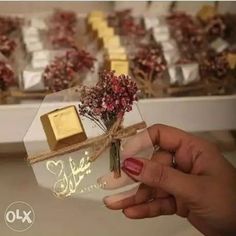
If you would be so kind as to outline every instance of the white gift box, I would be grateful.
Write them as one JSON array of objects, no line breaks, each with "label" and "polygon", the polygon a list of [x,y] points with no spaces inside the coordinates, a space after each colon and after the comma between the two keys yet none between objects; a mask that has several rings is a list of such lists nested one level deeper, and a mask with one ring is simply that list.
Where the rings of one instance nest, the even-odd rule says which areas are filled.
[{"label": "white gift box", "polygon": [[210,46],[211,46],[211,48],[215,50],[217,53],[221,53],[222,52],[229,47],[229,43],[221,38],[217,38],[216,40],[212,42]]},{"label": "white gift box", "polygon": [[32,52],[42,50],[44,46],[43,47],[43,43],[40,41],[32,43],[30,43],[26,44],[26,47],[28,52]]},{"label": "white gift box", "polygon": [[45,90],[45,87],[43,82],[42,77],[43,70],[24,70],[22,74],[22,81],[23,89],[26,91],[41,91]]},{"label": "white gift box", "polygon": [[183,85],[185,85],[189,84],[193,82],[196,82],[200,80],[199,69],[199,64],[197,63],[192,63],[190,64],[186,64],[182,65],[183,81]]},{"label": "white gift box", "polygon": [[161,24],[161,19],[156,17],[144,17],[144,21],[145,29],[148,30],[156,27]]},{"label": "white gift box", "polygon": [[156,42],[162,42],[166,41],[170,39],[170,34],[168,26],[164,25],[162,26],[160,26],[153,28],[153,36]]},{"label": "white gift box", "polygon": [[50,60],[48,59],[38,59],[36,60],[32,60],[31,63],[32,68],[36,69],[43,68],[45,68],[48,64],[49,66]]},{"label": "white gift box", "polygon": [[173,49],[171,50],[167,50],[163,52],[164,56],[165,59],[168,65],[171,65],[176,63],[180,58],[180,57],[179,53],[177,49]]},{"label": "white gift box", "polygon": [[170,84],[176,84],[183,85],[187,85],[200,80],[199,69],[199,65],[196,63],[191,63],[189,64],[183,64],[170,66],[168,70],[170,78]]},{"label": "white gift box", "polygon": [[174,65],[172,67],[171,65],[168,69],[168,71],[170,79],[170,83],[171,85],[178,84],[183,80],[183,77],[181,67]]},{"label": "white gift box", "polygon": [[163,51],[174,50],[178,49],[177,48],[177,44],[175,40],[173,39],[169,39],[171,40],[165,41],[160,43],[162,47]]},{"label": "white gift box", "polygon": [[47,28],[47,26],[44,19],[40,18],[32,18],[30,24],[32,25],[30,26],[38,29],[41,30],[46,30]]},{"label": "white gift box", "polygon": [[41,40],[39,36],[40,35],[32,35],[30,36],[24,37],[23,40],[26,45],[28,44],[40,42]]},{"label": "white gift box", "polygon": [[32,53],[32,59],[31,63],[32,67],[36,69],[39,68],[44,68],[53,60],[57,57],[65,55],[66,51],[67,50],[39,50],[41,51],[36,51]]},{"label": "white gift box", "polygon": [[24,26],[22,29],[23,38],[26,38],[32,36],[39,36],[39,31],[36,27],[28,26]]}]

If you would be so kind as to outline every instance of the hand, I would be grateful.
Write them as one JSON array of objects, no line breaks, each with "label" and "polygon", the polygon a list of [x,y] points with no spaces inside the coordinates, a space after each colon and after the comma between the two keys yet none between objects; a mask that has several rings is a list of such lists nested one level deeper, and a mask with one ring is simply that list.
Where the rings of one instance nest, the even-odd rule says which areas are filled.
[{"label": "hand", "polygon": [[[123,213],[129,218],[136,219],[175,214],[188,219],[191,224],[204,234],[209,236],[226,235],[236,235],[236,170],[231,164],[227,162],[215,146],[203,140],[178,129],[162,125],[154,125],[148,129],[153,145],[158,145],[162,151],[156,152],[151,160],[136,158],[129,158],[125,159],[122,168],[125,173],[137,181],[142,182],[136,194],[119,201],[112,201],[112,196],[103,199],[108,208],[116,210],[123,209]],[[145,147],[146,140],[146,136],[141,133],[137,136],[139,145],[136,146],[139,150]],[[175,161],[175,166],[173,166],[173,156]],[[136,137],[135,143],[138,142]]]}]

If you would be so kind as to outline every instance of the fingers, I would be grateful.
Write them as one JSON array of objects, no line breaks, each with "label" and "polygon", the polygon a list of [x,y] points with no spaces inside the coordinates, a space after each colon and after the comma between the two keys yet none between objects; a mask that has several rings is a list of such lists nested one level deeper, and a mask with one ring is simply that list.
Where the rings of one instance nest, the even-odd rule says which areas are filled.
[{"label": "fingers", "polygon": [[[114,175],[113,172],[110,172],[105,175],[100,177],[97,181],[103,189],[108,190],[112,190],[126,186],[134,183],[135,181],[131,178],[125,172],[121,171],[121,177],[116,179],[112,176]],[[161,164],[171,166],[172,162],[172,156],[170,153],[163,151],[159,151],[153,155],[152,160],[155,160]]]},{"label": "fingers", "polygon": [[128,158],[124,161],[123,168],[124,171],[133,178],[149,186],[163,189],[166,192],[177,197],[182,197],[187,199],[191,199],[196,194],[198,194],[195,187],[196,183],[196,177],[192,175],[188,175],[177,170],[173,168],[160,164],[160,163],[143,159]]},{"label": "fingers", "polygon": [[134,219],[138,219],[154,217],[162,215],[171,215],[175,213],[176,211],[176,207],[174,199],[172,197],[168,197],[170,198],[157,199],[150,202],[145,203],[134,206],[124,209],[124,214],[129,218]]},{"label": "fingers", "polygon": [[152,193],[152,189],[149,187],[145,185],[141,184],[139,187],[127,192],[125,192],[111,196],[105,198],[104,201],[105,205],[109,208],[113,210],[118,210],[122,209],[138,204],[140,204],[149,200]]},{"label": "fingers", "polygon": [[199,143],[197,138],[179,129],[159,124],[157,124],[150,127],[146,130],[128,139],[123,146],[124,149],[121,155],[123,159],[134,156],[138,156],[139,152],[143,150],[152,149],[154,145],[158,145],[161,149],[171,153],[175,153],[176,160],[179,169],[185,172],[190,172],[193,166],[193,163],[201,152],[199,149]]}]

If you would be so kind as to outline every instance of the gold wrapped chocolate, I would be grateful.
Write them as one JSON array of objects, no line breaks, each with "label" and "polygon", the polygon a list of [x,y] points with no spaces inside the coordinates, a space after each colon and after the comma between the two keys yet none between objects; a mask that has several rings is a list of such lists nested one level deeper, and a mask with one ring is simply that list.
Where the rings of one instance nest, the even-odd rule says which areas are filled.
[{"label": "gold wrapped chocolate", "polygon": [[107,53],[110,54],[117,53],[121,53],[126,54],[126,51],[124,47],[118,47],[116,48],[107,48]]},{"label": "gold wrapped chocolate", "polygon": [[228,53],[227,58],[228,64],[229,62],[230,69],[235,69],[236,65],[236,53]]},{"label": "gold wrapped chocolate", "polygon": [[76,107],[72,105],[73,106],[68,106],[51,112],[44,115],[40,117],[43,127],[45,133],[47,138],[48,144],[51,150],[57,150],[63,147],[74,144],[80,142],[81,142],[87,139],[82,123],[77,112]]},{"label": "gold wrapped chocolate", "polygon": [[123,74],[128,75],[129,73],[129,64],[127,60],[112,60],[108,62],[108,69],[112,71],[114,70],[117,75],[119,75]]},{"label": "gold wrapped chocolate", "polygon": [[109,27],[105,27],[103,28],[99,28],[97,31],[98,38],[102,39],[104,37],[108,37],[106,36],[110,37],[114,36],[115,33],[113,28]]},{"label": "gold wrapped chocolate", "polygon": [[108,57],[110,61],[115,60],[120,60],[125,61],[129,58],[127,58],[127,54],[123,53],[110,53],[109,52]]},{"label": "gold wrapped chocolate", "polygon": [[105,18],[105,16],[103,12],[99,11],[91,11],[89,15],[89,18]]},{"label": "gold wrapped chocolate", "polygon": [[199,11],[197,14],[198,18],[205,22],[209,20],[215,16],[217,12],[217,10],[215,6],[209,5],[204,5]]},{"label": "gold wrapped chocolate", "polygon": [[116,36],[106,36],[108,37],[103,37],[103,45],[106,49],[111,48],[117,48],[121,47],[120,37]]}]

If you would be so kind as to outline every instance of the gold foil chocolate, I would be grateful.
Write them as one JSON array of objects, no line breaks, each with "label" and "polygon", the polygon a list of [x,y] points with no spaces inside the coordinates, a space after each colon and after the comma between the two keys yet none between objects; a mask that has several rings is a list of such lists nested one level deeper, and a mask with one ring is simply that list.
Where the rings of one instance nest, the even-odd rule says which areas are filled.
[{"label": "gold foil chocolate", "polygon": [[111,37],[109,36],[107,37],[103,37],[103,44],[106,49],[111,48],[116,48],[121,47],[120,37],[116,36]]},{"label": "gold foil chocolate", "polygon": [[102,39],[104,37],[108,37],[106,36],[110,37],[114,36],[115,33],[113,28],[109,27],[107,27],[103,28],[101,30],[101,28],[97,30],[98,38]]},{"label": "gold foil chocolate", "polygon": [[103,12],[99,11],[91,11],[89,15],[89,18],[105,18],[105,16]]},{"label": "gold foil chocolate", "polygon": [[204,5],[199,11],[197,15],[199,19],[200,19],[205,22],[213,18],[217,13],[216,7],[211,5]]},{"label": "gold foil chocolate", "polygon": [[118,75],[122,75],[120,74],[128,75],[129,73],[129,64],[127,60],[112,60],[108,62],[108,67],[109,67],[108,69],[112,71],[114,70],[117,76]]},{"label": "gold foil chocolate", "polygon": [[127,56],[127,54],[123,53],[110,53],[109,52],[108,57],[110,61],[115,60],[123,60],[124,61],[128,59]]},{"label": "gold foil chocolate", "polygon": [[227,58],[228,64],[229,62],[230,69],[235,69],[236,67],[236,53],[228,53]]},{"label": "gold foil chocolate", "polygon": [[44,115],[40,117],[43,127],[45,133],[47,138],[48,144],[51,150],[57,150],[63,147],[77,143],[81,142],[87,139],[83,126],[78,114],[75,106],[69,106],[51,112]]}]

